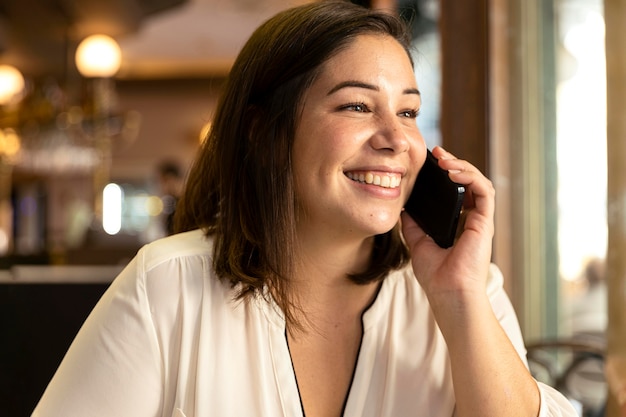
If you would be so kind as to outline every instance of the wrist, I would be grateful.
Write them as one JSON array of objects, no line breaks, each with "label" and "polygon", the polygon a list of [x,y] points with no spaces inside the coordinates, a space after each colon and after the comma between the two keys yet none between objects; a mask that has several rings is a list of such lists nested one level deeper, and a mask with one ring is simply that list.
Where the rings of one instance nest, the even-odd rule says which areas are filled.
[{"label": "wrist", "polygon": [[440,329],[445,338],[471,332],[475,326],[485,322],[485,318],[493,314],[492,308],[487,295],[485,291],[455,291],[438,294],[429,297],[429,301],[431,309]]}]

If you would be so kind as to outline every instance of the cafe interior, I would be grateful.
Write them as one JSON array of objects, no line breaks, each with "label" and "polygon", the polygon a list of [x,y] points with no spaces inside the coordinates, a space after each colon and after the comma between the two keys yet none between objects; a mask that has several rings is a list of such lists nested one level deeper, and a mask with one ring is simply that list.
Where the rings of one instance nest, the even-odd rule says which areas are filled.
[{"label": "cafe interior", "polygon": [[[278,11],[313,0],[0,0],[0,416],[29,416],[84,319],[119,272],[141,246],[171,233],[168,222],[183,187],[187,170],[211,123],[211,116],[235,55],[255,28]],[[626,246],[626,120],[623,115],[626,92],[626,0],[352,0],[361,5],[400,14],[412,27],[415,69],[424,104],[418,122],[429,148],[439,144],[483,170],[496,188],[496,227],[492,258],[505,274],[505,288],[516,310],[527,346],[529,365],[534,375],[565,393],[583,416],[626,416]]]}]

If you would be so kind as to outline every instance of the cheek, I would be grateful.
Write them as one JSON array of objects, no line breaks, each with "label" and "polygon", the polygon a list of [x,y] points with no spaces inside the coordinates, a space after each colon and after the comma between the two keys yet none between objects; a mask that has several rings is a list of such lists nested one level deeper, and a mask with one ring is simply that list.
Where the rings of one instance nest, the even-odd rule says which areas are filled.
[{"label": "cheek", "polygon": [[409,149],[409,156],[411,163],[411,167],[415,168],[417,173],[421,167],[426,157],[427,148],[426,147],[426,143],[420,133],[413,141]]},{"label": "cheek", "polygon": [[313,126],[309,125],[310,129],[304,134],[299,135],[294,142],[293,155],[294,164],[303,164],[307,166],[316,166],[328,164],[340,157],[346,147],[343,137],[340,130],[327,128],[323,126]]},{"label": "cheek", "polygon": [[427,150],[426,145],[421,135],[412,143],[412,145],[409,150],[409,171],[407,177],[407,181],[404,188],[404,192],[407,198],[412,188],[416,178],[426,158],[426,154]]}]

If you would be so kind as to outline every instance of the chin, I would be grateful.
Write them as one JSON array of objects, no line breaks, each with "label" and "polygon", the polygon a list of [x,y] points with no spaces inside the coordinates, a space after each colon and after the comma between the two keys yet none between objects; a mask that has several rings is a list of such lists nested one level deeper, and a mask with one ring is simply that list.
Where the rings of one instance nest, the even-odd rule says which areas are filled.
[{"label": "chin", "polygon": [[370,231],[373,235],[377,235],[386,233],[393,229],[394,226],[398,223],[399,219],[399,215],[392,217],[394,216],[384,215],[386,216],[381,216],[377,218],[371,219],[370,223],[368,224]]}]

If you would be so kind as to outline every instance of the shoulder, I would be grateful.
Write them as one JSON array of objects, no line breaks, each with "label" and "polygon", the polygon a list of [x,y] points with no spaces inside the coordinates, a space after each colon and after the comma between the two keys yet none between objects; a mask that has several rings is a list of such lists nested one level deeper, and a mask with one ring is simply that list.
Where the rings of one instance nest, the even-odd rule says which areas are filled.
[{"label": "shoulder", "polygon": [[211,238],[207,238],[201,230],[196,230],[174,235],[151,242],[140,249],[134,261],[134,270],[138,286],[142,287],[150,305],[162,308],[167,305],[174,309],[181,301],[193,305],[200,304],[203,296],[218,296],[229,291],[229,287],[221,282],[215,275],[212,264],[213,250],[213,242]]},{"label": "shoulder", "polygon": [[146,245],[139,250],[137,257],[141,263],[146,273],[167,263],[178,263],[195,259],[198,261],[203,259],[208,260],[212,259],[213,245],[212,240],[206,237],[200,229],[170,236],[157,240]]}]

